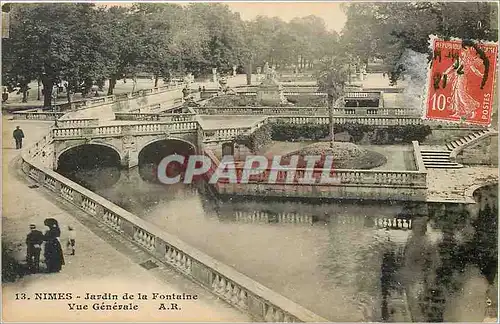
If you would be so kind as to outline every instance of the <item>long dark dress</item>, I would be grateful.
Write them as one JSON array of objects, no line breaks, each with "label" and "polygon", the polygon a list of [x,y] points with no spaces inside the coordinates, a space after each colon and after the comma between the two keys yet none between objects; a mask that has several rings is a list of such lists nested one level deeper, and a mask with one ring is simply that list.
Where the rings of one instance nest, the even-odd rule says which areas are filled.
[{"label": "long dark dress", "polygon": [[47,271],[50,273],[55,272],[59,272],[64,264],[64,258],[62,248],[58,238],[60,235],[60,229],[57,227],[52,227],[44,234],[45,245],[44,254],[45,260],[47,267]]}]

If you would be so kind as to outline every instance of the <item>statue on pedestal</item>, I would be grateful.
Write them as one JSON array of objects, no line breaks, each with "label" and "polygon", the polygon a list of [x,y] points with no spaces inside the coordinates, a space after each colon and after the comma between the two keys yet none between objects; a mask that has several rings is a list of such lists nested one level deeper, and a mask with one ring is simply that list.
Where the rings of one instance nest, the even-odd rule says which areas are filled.
[{"label": "statue on pedestal", "polygon": [[268,63],[266,61],[264,68],[263,67],[263,72],[265,75],[265,80],[270,80],[275,81],[276,79],[277,74],[275,70],[275,69],[274,65],[273,68],[270,68]]}]

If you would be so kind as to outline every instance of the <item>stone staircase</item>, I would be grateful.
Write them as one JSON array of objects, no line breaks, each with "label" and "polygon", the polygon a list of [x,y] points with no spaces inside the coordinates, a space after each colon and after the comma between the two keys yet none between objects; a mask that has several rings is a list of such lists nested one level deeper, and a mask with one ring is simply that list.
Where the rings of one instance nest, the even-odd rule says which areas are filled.
[{"label": "stone staircase", "polygon": [[455,169],[462,168],[463,165],[451,161],[450,156],[451,150],[421,150],[422,159],[426,168],[436,168],[451,169]]},{"label": "stone staircase", "polygon": [[452,151],[473,141],[481,137],[490,132],[491,131],[487,129],[483,130],[477,131],[466,136],[453,141],[446,144],[444,149],[440,150],[421,150],[422,159],[426,168],[458,169],[464,166],[451,160],[450,155]]}]

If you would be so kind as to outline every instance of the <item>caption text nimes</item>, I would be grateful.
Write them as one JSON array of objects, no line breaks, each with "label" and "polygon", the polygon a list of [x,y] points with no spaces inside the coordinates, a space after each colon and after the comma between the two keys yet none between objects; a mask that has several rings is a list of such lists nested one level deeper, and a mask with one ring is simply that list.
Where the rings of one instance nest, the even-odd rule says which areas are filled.
[{"label": "caption text nimes", "polygon": [[182,309],[181,302],[187,300],[199,300],[198,294],[174,293],[169,294],[153,292],[154,293],[132,293],[128,292],[119,294],[110,293],[108,292],[100,294],[85,293],[81,295],[70,293],[56,292],[58,293],[39,292],[41,293],[35,293],[31,296],[26,293],[15,293],[16,300],[21,300],[51,301],[58,300],[65,301],[69,311],[139,311],[140,301],[153,301],[158,303],[157,310],[177,311]]}]

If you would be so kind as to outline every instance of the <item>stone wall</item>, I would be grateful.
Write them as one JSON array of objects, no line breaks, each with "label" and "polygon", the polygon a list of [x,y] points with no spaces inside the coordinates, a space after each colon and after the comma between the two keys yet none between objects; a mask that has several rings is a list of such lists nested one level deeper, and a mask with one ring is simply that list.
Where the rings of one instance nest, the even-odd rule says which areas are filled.
[{"label": "stone wall", "polygon": [[26,175],[56,196],[61,198],[67,203],[83,211],[104,225],[112,229],[138,246],[147,253],[173,268],[183,275],[191,279],[234,307],[250,315],[255,322],[326,322],[327,320],[319,316],[240,273],[228,266],[214,259],[184,242],[121,208],[89,190],[75,183],[35,162],[36,157],[50,140],[52,136],[48,135],[40,141],[22,152],[22,169]]},{"label": "stone wall", "polygon": [[171,90],[153,93],[148,93],[144,91],[134,97],[125,99],[125,100],[114,101],[100,105],[71,112],[65,115],[64,118],[71,119],[76,119],[84,117],[98,118],[106,120],[114,120],[114,112],[127,112],[141,109],[160,104],[166,105],[166,104],[171,103],[172,105],[182,99],[183,95],[181,89],[178,90]]},{"label": "stone wall", "polygon": [[498,134],[491,136],[489,136],[468,147],[464,148],[462,151],[457,154],[457,162],[462,164],[471,165],[483,165],[498,166]]}]

